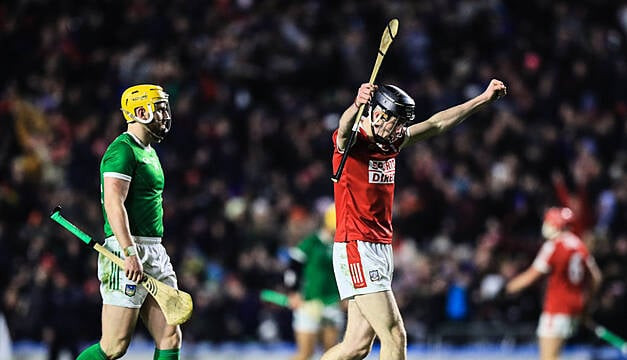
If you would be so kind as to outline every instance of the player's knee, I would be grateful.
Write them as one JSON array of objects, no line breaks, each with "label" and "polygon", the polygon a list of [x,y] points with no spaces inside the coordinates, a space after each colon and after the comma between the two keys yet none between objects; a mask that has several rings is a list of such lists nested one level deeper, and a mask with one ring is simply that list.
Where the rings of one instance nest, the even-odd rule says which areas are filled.
[{"label": "player's knee", "polygon": [[400,349],[405,347],[407,342],[407,335],[403,323],[399,322],[391,327],[386,334],[379,334],[380,340],[384,346],[389,346],[395,348]]},{"label": "player's knee", "polygon": [[182,340],[182,334],[179,326],[176,326],[172,331],[168,332],[161,337],[161,339],[157,339],[157,347],[160,349],[171,349],[180,348]]},{"label": "player's knee", "polygon": [[314,352],[313,349],[299,349],[299,351],[290,359],[293,360],[305,360],[310,359]]},{"label": "player's knee", "polygon": [[407,335],[406,331],[402,322],[397,324],[391,329],[391,337],[393,342],[398,346],[403,347],[406,345],[407,341]]},{"label": "player's knee", "polygon": [[298,354],[298,358],[300,359],[305,359],[303,360],[310,359],[314,352],[314,349],[312,348],[302,348],[304,349],[299,349]]},{"label": "player's knee", "polygon": [[372,342],[368,342],[364,341],[365,342],[361,342],[352,344],[348,343],[343,343],[344,354],[347,358],[356,360],[363,359],[368,356],[371,350]]},{"label": "player's knee", "polygon": [[359,360],[366,358],[370,352],[370,348],[369,346],[367,347],[357,348],[351,349],[349,350],[348,355],[350,359]]},{"label": "player's knee", "polygon": [[107,358],[112,360],[120,358],[125,355],[129,345],[130,341],[126,339],[118,339],[111,342],[101,342],[101,346],[102,350],[107,356]]}]

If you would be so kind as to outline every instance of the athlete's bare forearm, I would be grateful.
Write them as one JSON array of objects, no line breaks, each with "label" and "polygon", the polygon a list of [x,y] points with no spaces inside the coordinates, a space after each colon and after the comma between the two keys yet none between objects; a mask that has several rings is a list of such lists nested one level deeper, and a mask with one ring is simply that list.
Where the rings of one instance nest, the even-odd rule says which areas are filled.
[{"label": "athlete's bare forearm", "polygon": [[542,273],[536,270],[532,267],[531,267],[521,274],[520,274],[510,281],[506,286],[506,294],[515,294],[530,286],[532,284],[542,276]]},{"label": "athlete's bare forearm", "polygon": [[590,257],[586,263],[586,266],[590,274],[591,278],[590,286],[592,295],[596,295],[601,286],[602,282],[602,274],[594,258]]},{"label": "athlete's bare forearm", "polygon": [[374,85],[369,83],[363,83],[359,88],[353,103],[344,111],[340,119],[338,127],[337,145],[340,150],[345,149],[353,127],[356,121],[360,121],[362,119],[357,119],[356,116],[360,106],[369,102],[372,96],[372,93],[378,88]]},{"label": "athlete's bare forearm", "polygon": [[435,114],[428,119],[417,124],[413,125],[408,128],[408,139],[404,145],[405,146],[413,144],[417,142],[442,133],[453,127],[457,126],[471,115],[486,105],[506,95],[507,91],[506,86],[499,80],[493,79],[483,93],[461,104],[439,112]]},{"label": "athlete's bare forearm", "polygon": [[407,146],[421,140],[440,134],[458,125],[489,102],[489,100],[486,96],[480,95],[466,102],[439,112],[435,114],[423,122],[410,126],[408,130],[409,139]]},{"label": "athlete's bare forearm", "polygon": [[108,220],[114,234],[121,248],[124,249],[134,244],[130,233],[130,229],[127,212],[123,204],[119,204],[118,202],[114,201],[107,203],[105,199],[105,208]]},{"label": "athlete's bare forearm", "polygon": [[464,103],[439,112],[432,116],[429,120],[438,131],[438,133],[442,133],[459,124],[490,101],[485,95],[480,95]]},{"label": "athlete's bare forearm", "polygon": [[125,207],[124,202],[128,193],[129,182],[116,179],[111,179],[105,178],[104,191],[104,205],[108,220],[114,234],[125,257],[125,273],[128,279],[132,281],[139,282],[143,276],[143,266],[138,259],[137,248],[131,236],[128,215]]},{"label": "athlete's bare forearm", "polygon": [[358,109],[355,103],[350,105],[343,113],[340,119],[338,128],[337,143],[339,149],[346,149],[346,144],[350,136],[351,131],[355,121],[357,121],[356,116]]}]

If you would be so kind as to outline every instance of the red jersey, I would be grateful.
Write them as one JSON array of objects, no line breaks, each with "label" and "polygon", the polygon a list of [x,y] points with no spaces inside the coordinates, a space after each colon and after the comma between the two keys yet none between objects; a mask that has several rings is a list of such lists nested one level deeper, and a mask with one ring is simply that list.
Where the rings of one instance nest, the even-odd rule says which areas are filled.
[{"label": "red jersey", "polygon": [[544,312],[555,314],[563,314],[578,315],[583,311],[586,270],[586,263],[589,259],[589,251],[579,237],[569,232],[563,232],[554,239],[544,243],[532,265],[536,270],[549,275],[544,302]]},{"label": "red jersey", "polygon": [[[396,157],[399,152],[382,152],[377,145],[369,141],[364,130],[360,128],[354,144],[351,148],[340,180],[334,184],[334,198],[336,206],[337,226],[335,238],[335,242],[344,242],[352,240],[358,240],[388,244],[392,242],[392,208],[393,204]],[[336,143],[338,131],[333,132],[334,151],[332,160],[334,173],[336,172],[343,154],[339,152]],[[397,150],[403,142],[404,137],[395,142]]]}]

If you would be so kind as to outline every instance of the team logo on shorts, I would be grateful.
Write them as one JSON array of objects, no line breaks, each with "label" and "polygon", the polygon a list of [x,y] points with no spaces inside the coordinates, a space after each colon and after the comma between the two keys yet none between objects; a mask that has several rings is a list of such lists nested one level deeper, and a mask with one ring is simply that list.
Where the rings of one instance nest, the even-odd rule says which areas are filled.
[{"label": "team logo on shorts", "polygon": [[130,297],[134,296],[136,292],[136,285],[128,284],[125,287],[125,295],[126,295]]},{"label": "team logo on shorts", "polygon": [[381,278],[379,273],[378,270],[371,270],[373,271],[369,271],[369,276],[371,281],[377,281]]}]

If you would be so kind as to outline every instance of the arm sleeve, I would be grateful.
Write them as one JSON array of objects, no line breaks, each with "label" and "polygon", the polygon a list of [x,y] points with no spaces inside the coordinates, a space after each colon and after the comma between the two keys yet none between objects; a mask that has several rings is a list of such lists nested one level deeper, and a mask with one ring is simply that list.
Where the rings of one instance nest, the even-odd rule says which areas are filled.
[{"label": "arm sleeve", "polygon": [[546,241],[543,245],[535,259],[532,265],[533,268],[542,273],[545,274],[550,272],[552,267],[551,264],[551,259],[553,254],[555,250],[555,244],[551,241]]},{"label": "arm sleeve", "polygon": [[135,168],[135,160],[133,152],[127,144],[120,142],[116,142],[111,144],[105,153],[101,165],[101,172],[103,173],[103,177],[113,177],[127,181],[131,181]]}]

